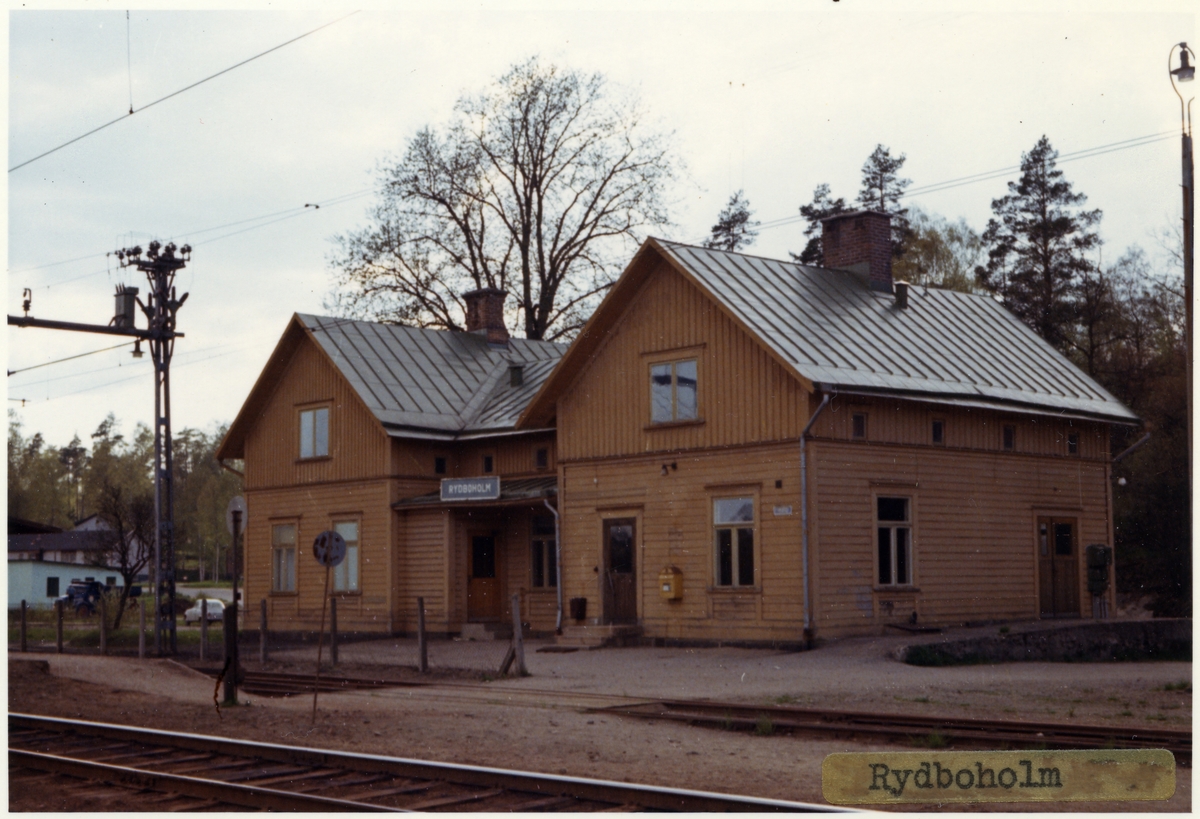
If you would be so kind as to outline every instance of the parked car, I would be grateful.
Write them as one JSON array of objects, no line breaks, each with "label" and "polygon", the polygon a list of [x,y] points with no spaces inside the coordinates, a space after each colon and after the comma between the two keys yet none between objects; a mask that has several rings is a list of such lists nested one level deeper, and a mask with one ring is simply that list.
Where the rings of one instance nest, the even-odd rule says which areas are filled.
[{"label": "parked car", "polygon": [[[221,600],[215,599],[207,599],[207,618],[210,622],[215,621],[219,621],[223,619],[224,604]],[[205,600],[197,600],[184,614],[185,623],[199,622],[202,615],[202,604]]]},{"label": "parked car", "polygon": [[95,613],[98,602],[106,587],[96,580],[86,580],[72,579],[61,599],[65,608],[71,608],[78,615],[91,615]]}]

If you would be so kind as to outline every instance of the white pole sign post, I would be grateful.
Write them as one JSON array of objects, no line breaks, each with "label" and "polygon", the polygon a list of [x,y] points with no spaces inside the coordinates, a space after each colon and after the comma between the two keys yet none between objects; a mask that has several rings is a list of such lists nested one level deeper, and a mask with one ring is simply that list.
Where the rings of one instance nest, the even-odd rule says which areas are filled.
[{"label": "white pole sign post", "polygon": [[314,683],[314,693],[312,717],[312,723],[315,724],[315,719],[319,686],[319,677],[326,606],[328,599],[328,593],[330,570],[342,563],[346,556],[347,548],[344,538],[338,532],[330,530],[320,533],[313,542],[313,554],[318,563],[326,567],[325,578],[325,588],[322,600],[322,613],[319,633],[317,662]]}]

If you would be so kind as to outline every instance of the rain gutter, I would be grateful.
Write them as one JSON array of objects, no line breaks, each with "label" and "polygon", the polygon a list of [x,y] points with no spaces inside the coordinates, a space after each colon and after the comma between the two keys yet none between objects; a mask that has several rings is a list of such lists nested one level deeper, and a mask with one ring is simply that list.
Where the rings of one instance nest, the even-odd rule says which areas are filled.
[{"label": "rain gutter", "polygon": [[820,405],[810,418],[800,437],[801,510],[802,542],[802,558],[804,575],[803,586],[804,620],[804,640],[811,649],[812,637],[812,621],[810,597],[809,534],[808,521],[807,462],[806,439],[812,427],[821,413],[830,402],[831,394],[827,392],[823,397]]}]

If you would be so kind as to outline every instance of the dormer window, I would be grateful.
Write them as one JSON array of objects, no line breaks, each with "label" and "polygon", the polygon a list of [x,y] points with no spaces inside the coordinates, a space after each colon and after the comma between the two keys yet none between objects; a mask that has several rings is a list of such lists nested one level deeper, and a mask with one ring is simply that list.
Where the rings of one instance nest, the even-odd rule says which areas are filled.
[{"label": "dormer window", "polygon": [[299,455],[301,459],[324,457],[329,456],[329,407],[324,407],[302,410],[299,414],[299,429],[300,433],[299,448]]},{"label": "dormer window", "polygon": [[651,398],[651,423],[665,423],[696,420],[698,416],[697,389],[697,359],[687,359],[679,361],[657,363],[650,366]]}]

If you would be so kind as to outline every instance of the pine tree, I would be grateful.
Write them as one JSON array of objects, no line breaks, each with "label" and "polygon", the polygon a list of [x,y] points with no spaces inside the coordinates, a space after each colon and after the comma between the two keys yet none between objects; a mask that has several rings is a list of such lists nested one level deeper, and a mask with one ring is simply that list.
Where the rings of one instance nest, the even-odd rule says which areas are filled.
[{"label": "pine tree", "polygon": [[908,209],[900,206],[899,201],[912,180],[899,177],[899,172],[907,159],[905,153],[893,158],[888,148],[879,143],[863,165],[861,187],[858,197],[858,204],[863,208],[891,214],[892,253],[894,259],[901,258],[913,236],[908,217]]},{"label": "pine tree", "polygon": [[982,237],[989,249],[987,266],[976,268],[976,277],[982,286],[1000,296],[1005,306],[1046,340],[1064,352],[1068,348],[1083,280],[1092,267],[1085,254],[1101,243],[1093,228],[1100,222],[1101,210],[1081,210],[1087,196],[1075,192],[1056,165],[1057,153],[1044,135],[1029,152],[1022,155],[1020,179],[1008,184],[1009,194],[992,202],[993,216]]},{"label": "pine tree", "polygon": [[717,223],[712,226],[710,237],[703,242],[704,247],[729,251],[736,251],[753,244],[757,234],[756,228],[760,223],[752,219],[753,213],[743,191],[739,190],[731,196],[727,206],[719,213]]},{"label": "pine tree", "polygon": [[804,249],[800,254],[788,253],[794,261],[802,264],[819,265],[823,263],[820,239],[822,219],[851,211],[843,198],[832,199],[830,195],[830,186],[823,182],[814,189],[812,201],[808,204],[800,206],[799,211],[808,223],[804,233],[809,239]]}]

